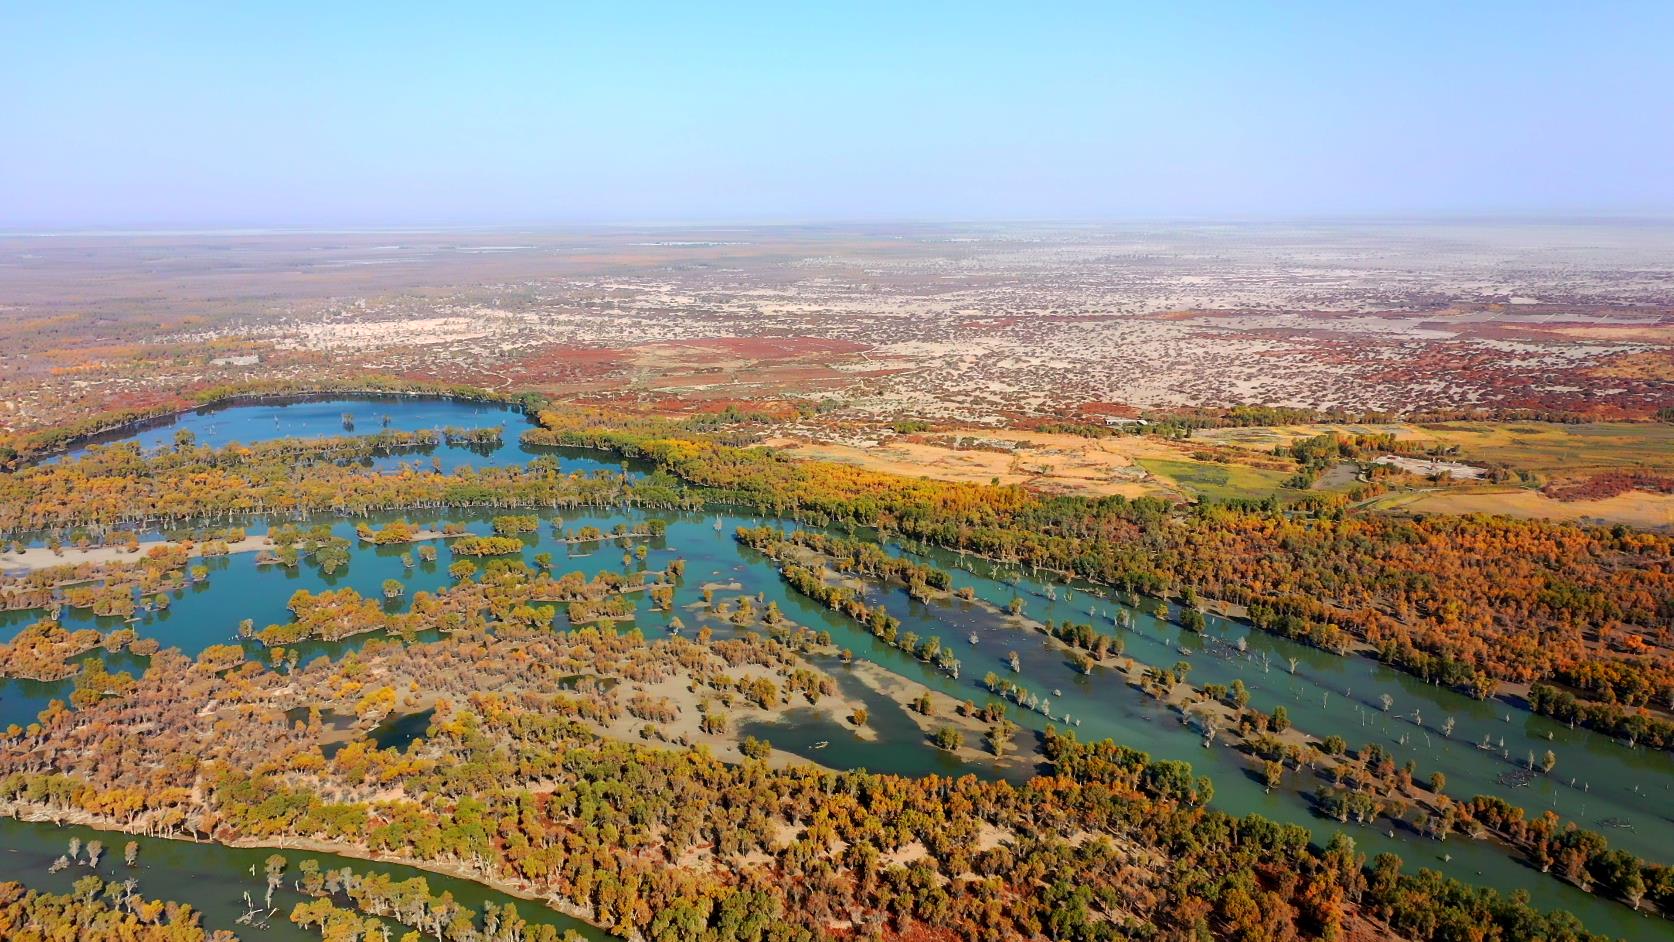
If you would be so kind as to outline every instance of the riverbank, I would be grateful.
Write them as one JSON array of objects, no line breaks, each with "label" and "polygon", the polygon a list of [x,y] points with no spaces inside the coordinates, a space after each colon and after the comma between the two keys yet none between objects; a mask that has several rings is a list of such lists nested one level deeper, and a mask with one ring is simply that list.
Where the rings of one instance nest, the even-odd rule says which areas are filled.
[{"label": "riverbank", "polygon": [[[103,565],[140,561],[153,549],[164,547],[181,547],[181,543],[168,540],[144,540],[128,545],[105,545],[93,547],[62,547],[56,550],[46,547],[27,547],[19,551],[0,552],[0,570],[9,575],[20,574],[66,566],[78,566],[84,564]],[[257,552],[273,546],[264,534],[216,544],[224,547],[227,555]],[[188,553],[191,558],[203,558],[205,543],[192,545]]]}]

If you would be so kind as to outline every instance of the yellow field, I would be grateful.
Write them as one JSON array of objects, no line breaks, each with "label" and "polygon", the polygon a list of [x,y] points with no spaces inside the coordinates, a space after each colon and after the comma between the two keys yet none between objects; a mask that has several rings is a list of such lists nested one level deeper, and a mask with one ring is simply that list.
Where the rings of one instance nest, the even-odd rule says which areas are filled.
[{"label": "yellow field", "polygon": [[1046,492],[1104,496],[1158,496],[1185,499],[1195,492],[1170,477],[1160,477],[1149,471],[1149,460],[1197,465],[1169,443],[1131,435],[1095,440],[1071,435],[1005,430],[974,429],[946,434],[1009,444],[1015,449],[1007,452],[969,448],[963,449],[897,438],[869,447],[788,437],[770,439],[762,443],[801,458],[835,461],[900,475],[961,482],[1021,484]]},{"label": "yellow field", "polygon": [[1674,528],[1674,495],[1652,494],[1635,491],[1600,500],[1566,502],[1553,500],[1532,489],[1457,489],[1446,491],[1411,492],[1387,495],[1366,505],[1375,509],[1448,514],[1489,513],[1525,518],[1541,518],[1595,524],[1621,523],[1640,528]]}]

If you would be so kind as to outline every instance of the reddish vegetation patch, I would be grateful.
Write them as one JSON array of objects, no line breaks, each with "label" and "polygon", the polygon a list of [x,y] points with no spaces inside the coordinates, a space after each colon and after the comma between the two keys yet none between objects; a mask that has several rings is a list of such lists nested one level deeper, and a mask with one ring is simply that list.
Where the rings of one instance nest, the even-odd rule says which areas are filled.
[{"label": "reddish vegetation patch", "polygon": [[512,385],[538,387],[583,383],[598,380],[618,372],[628,365],[621,350],[599,347],[547,346],[501,361],[487,361],[465,369],[451,364],[444,370],[417,370],[403,374],[406,378],[448,381],[498,389]]},{"label": "reddish vegetation patch", "polygon": [[1138,418],[1141,414],[1140,410],[1128,404],[1115,402],[1088,401],[1079,406],[1079,411],[1084,414],[1098,416],[1106,416],[1124,418]]},{"label": "reddish vegetation patch", "polygon": [[624,361],[624,352],[616,349],[599,347],[549,346],[520,356],[512,361],[512,365],[525,370],[556,369],[571,371],[598,371],[620,367]]},{"label": "reddish vegetation patch", "polygon": [[1674,494],[1674,478],[1643,471],[1610,471],[1584,479],[1551,483],[1542,488],[1542,493],[1555,500],[1566,501],[1599,500],[1612,497],[1635,490],[1651,493]]}]

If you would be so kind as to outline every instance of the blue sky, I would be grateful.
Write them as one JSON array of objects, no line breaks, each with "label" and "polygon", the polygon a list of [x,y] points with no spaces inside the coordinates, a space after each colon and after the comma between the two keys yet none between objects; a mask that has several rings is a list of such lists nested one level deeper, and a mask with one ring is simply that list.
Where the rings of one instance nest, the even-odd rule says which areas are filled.
[{"label": "blue sky", "polygon": [[1674,3],[1160,3],[360,4],[0,3],[0,226],[386,225],[721,221],[1064,219],[1392,214],[1674,213]]}]

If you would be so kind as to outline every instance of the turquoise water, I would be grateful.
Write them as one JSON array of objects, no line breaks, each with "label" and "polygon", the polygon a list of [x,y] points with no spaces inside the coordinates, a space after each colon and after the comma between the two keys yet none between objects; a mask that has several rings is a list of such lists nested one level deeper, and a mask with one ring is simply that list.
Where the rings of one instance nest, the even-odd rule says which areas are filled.
[{"label": "turquoise water", "polygon": [[[1442,770],[1455,797],[1495,793],[1537,814],[1548,808],[1606,834],[1613,845],[1667,863],[1674,843],[1674,763],[1666,754],[1636,749],[1493,702],[1479,702],[1362,659],[1335,657],[1212,616],[1208,634],[1223,641],[1213,646],[1147,614],[1131,613],[1132,631],[1115,623],[1124,605],[1061,585],[1054,601],[1043,584],[1026,578],[1014,587],[990,565],[937,551],[927,561],[956,571],[955,582],[1000,608],[1018,594],[1032,618],[1089,622],[1124,639],[1128,656],[1159,667],[1190,660],[1194,685],[1243,679],[1259,709],[1285,704],[1295,724],[1316,736],[1341,735],[1354,747],[1373,741],[1418,765],[1418,779]],[[1231,749],[1200,747],[1200,737],[1174,714],[1102,667],[1084,676],[1069,664],[1065,650],[979,606],[955,600],[929,605],[914,602],[901,590],[873,590],[873,595],[922,637],[938,635],[964,662],[960,679],[949,678],[786,589],[773,564],[731,540],[733,528],[760,520],[728,514],[718,532],[711,516],[657,513],[671,525],[666,536],[652,542],[646,567],[660,569],[676,556],[688,561],[675,609],[691,625],[686,605],[700,601],[703,583],[738,581],[747,595],[764,594],[797,623],[830,631],[839,647],[960,699],[987,700],[981,678],[990,670],[1052,698],[1054,714],[1075,716],[1082,739],[1109,737],[1158,757],[1186,760],[1215,780],[1215,807],[1305,825],[1322,843],[1341,828],[1353,835],[1364,853],[1393,851],[1409,862],[1506,891],[1524,888],[1541,906],[1569,909],[1595,930],[1635,938],[1667,938],[1667,924],[1547,877],[1485,844],[1456,837],[1440,844],[1395,821],[1346,828],[1312,813],[1308,797],[1316,783],[1291,772],[1296,787],[1268,792]],[[235,640],[238,619],[253,618],[257,628],[290,620],[284,605],[294,591],[352,586],[372,597],[387,577],[404,581],[407,594],[386,604],[402,609],[414,593],[447,585],[448,551],[433,564],[404,569],[399,558],[408,548],[355,545],[349,567],[328,578],[311,568],[257,567],[253,553],[212,560],[207,582],[180,590],[167,611],[144,614],[134,629],[190,653]],[[988,761],[964,761],[932,748],[900,705],[871,691],[833,660],[823,664],[848,694],[867,703],[877,742],[861,741],[851,729],[804,710],[744,730],[824,765],[910,774],[1002,774]],[[554,555],[556,571],[622,569],[621,547],[561,545],[545,526],[524,538],[525,561],[544,550]],[[0,686],[0,723],[27,723],[52,698],[66,698],[73,685],[12,681]],[[343,402],[309,403],[297,427],[340,435]],[[1559,756],[1555,772],[1522,788],[1501,778],[1550,748]],[[406,417],[413,429],[463,423],[432,410],[433,399],[376,404],[394,415],[411,402],[424,418]],[[566,513],[565,526],[632,524],[649,517],[637,512]],[[463,520],[473,532],[488,533],[489,513],[403,516],[421,525]],[[668,620],[641,596],[635,625],[649,637],[663,636]],[[596,452],[559,456],[573,470],[618,469],[621,465]],[[364,639],[298,645],[302,657],[339,656]],[[1049,721],[1012,705],[1009,715],[1022,724],[1020,743],[1039,735]],[[510,427],[507,445],[478,463],[528,460]],[[0,615],[0,639],[8,638],[39,613]],[[110,629],[120,623],[66,611],[66,626]],[[259,438],[262,410],[299,406],[249,408],[244,436]],[[113,669],[142,670],[144,658],[109,656]],[[1013,678],[1006,657],[1015,649],[1023,671]],[[354,523],[344,520],[333,530],[352,539]],[[1451,737],[1441,731],[1447,717],[1455,719]],[[1605,827],[1605,821],[1628,822],[1632,829]],[[260,646],[250,642],[246,652],[260,658]],[[235,436],[218,423],[211,434]]]},{"label": "turquoise water", "polygon": [[[296,849],[235,848],[222,845],[145,837],[81,827],[9,820],[0,821],[0,880],[20,882],[34,889],[58,894],[69,893],[75,880],[92,873],[111,883],[133,878],[139,882],[135,892],[148,899],[164,899],[187,903],[202,914],[205,928],[235,930],[241,939],[280,942],[319,942],[320,935],[290,924],[288,916],[295,904],[308,899],[292,889],[301,861],[318,860],[322,870],[348,867],[358,874],[385,873],[400,881],[422,875],[433,897],[449,891],[459,903],[481,914],[485,902],[516,906],[519,915],[527,921],[575,931],[596,942],[615,938],[603,931],[532,901],[501,894],[478,883],[398,865]],[[266,929],[235,923],[245,910],[243,894],[260,903],[266,893],[265,862],[275,852],[287,858],[286,879],[272,899],[279,911],[267,919]],[[53,875],[48,870],[56,858],[67,853],[71,837],[101,841],[106,846],[96,870],[79,863]],[[124,865],[124,844],[135,840],[141,847],[135,868]],[[393,940],[399,938],[409,929],[386,919]],[[337,905],[350,905],[346,898],[337,897]]]}]

